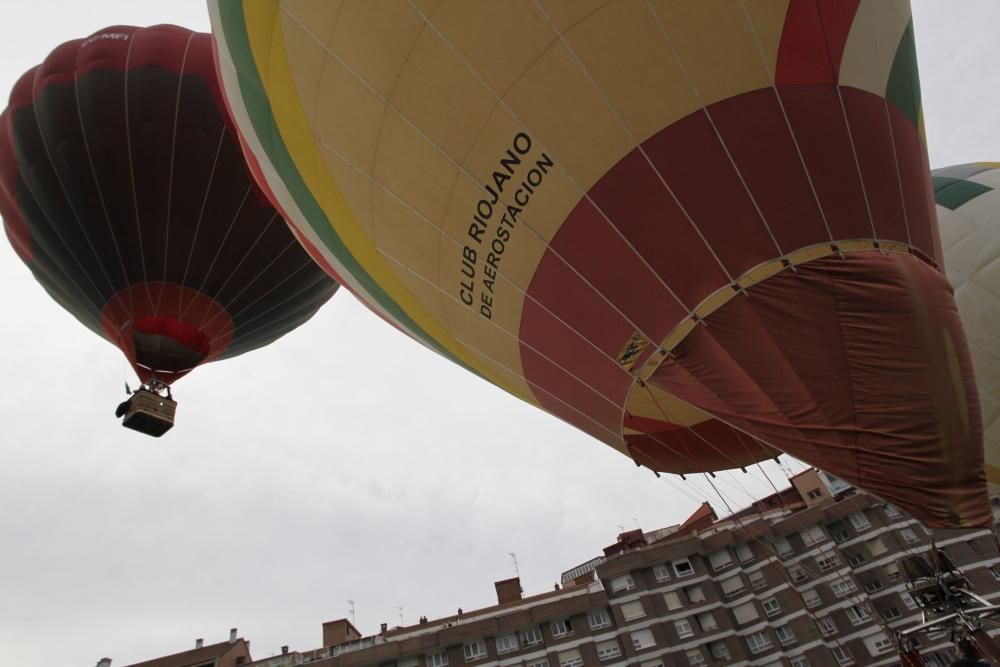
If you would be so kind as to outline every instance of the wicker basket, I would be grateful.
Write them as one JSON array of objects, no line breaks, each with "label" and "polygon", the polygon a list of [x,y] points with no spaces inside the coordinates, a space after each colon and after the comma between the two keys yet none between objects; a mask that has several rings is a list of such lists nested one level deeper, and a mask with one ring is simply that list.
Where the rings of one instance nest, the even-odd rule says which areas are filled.
[{"label": "wicker basket", "polygon": [[126,413],[123,419],[123,426],[156,437],[160,437],[173,426],[177,403],[172,400],[145,389],[139,389],[132,396]]}]

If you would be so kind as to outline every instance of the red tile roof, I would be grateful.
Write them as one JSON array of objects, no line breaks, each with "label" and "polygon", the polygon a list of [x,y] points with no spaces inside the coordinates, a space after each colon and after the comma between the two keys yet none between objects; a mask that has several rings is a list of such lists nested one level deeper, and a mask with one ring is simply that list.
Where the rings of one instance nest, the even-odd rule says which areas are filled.
[{"label": "red tile roof", "polygon": [[246,642],[241,638],[232,643],[227,641],[198,648],[134,664],[126,667],[201,667],[205,665],[214,665],[216,660],[223,657],[232,650],[241,647],[248,656],[249,662],[249,652],[246,648]]}]

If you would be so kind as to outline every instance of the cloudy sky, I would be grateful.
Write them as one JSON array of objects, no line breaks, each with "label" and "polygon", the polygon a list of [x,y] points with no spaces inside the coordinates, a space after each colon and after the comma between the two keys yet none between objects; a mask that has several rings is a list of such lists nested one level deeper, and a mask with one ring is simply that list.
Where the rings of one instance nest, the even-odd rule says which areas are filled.
[{"label": "cloudy sky", "polygon": [[[509,552],[516,552],[526,593],[547,591],[563,571],[599,553],[622,527],[656,528],[683,520],[704,497],[724,509],[702,480],[656,479],[615,452],[461,371],[386,326],[344,292],[304,327],[264,350],[200,369],[176,385],[180,425],[158,441],[122,429],[111,415],[129,377],[121,354],[51,302],[5,242],[0,245],[0,484],[0,648],[5,665],[92,665],[104,655],[119,666],[188,648],[197,636],[220,642],[237,625],[258,659],[278,651],[284,643],[303,650],[321,645],[320,623],[344,616],[352,599],[361,631],[375,633],[380,622],[415,622],[419,615],[437,616],[487,605],[494,599],[492,581],[514,575]],[[920,0],[914,7],[932,166],[1000,158],[1000,109],[998,105],[1000,4],[992,0]],[[57,44],[113,24],[173,23],[207,31],[207,14],[202,2],[6,2],[0,28],[0,90],[4,91]],[[769,489],[759,470],[748,475],[724,475],[718,482],[729,503],[744,504]],[[777,483],[782,473],[773,464],[766,469]]]}]

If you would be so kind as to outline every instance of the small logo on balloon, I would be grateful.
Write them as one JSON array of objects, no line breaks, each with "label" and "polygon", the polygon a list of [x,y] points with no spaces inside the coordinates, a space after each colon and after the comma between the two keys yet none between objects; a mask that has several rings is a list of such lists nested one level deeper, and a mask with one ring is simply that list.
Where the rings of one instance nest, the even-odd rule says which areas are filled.
[{"label": "small logo on balloon", "polygon": [[635,331],[632,335],[618,356],[618,363],[627,370],[631,370],[635,364],[643,350],[648,346],[649,342],[639,331]]}]

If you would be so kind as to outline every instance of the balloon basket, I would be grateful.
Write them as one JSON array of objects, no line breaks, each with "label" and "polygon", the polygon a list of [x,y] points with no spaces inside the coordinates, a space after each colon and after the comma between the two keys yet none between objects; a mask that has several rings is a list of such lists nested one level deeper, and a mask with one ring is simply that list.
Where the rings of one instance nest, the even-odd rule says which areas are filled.
[{"label": "balloon basket", "polygon": [[140,388],[132,395],[128,403],[128,408],[124,415],[122,425],[126,427],[154,437],[159,437],[173,427],[177,403],[170,398],[162,396],[145,388]]}]

